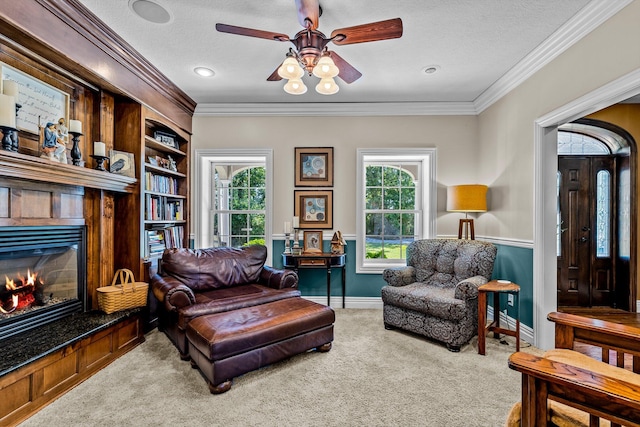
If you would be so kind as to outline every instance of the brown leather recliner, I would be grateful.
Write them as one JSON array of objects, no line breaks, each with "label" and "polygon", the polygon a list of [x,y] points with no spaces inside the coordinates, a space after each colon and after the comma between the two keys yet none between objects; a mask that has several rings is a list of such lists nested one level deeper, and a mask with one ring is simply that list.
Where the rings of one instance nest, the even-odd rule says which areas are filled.
[{"label": "brown leather recliner", "polygon": [[253,245],[241,248],[171,249],[165,251],[160,264],[160,272],[151,278],[150,283],[154,297],[159,301],[158,308],[159,329],[163,330],[180,352],[181,358],[189,359],[186,336],[186,326],[192,319],[204,315],[228,311],[261,304],[302,295],[297,289],[298,277],[294,271],[276,269],[264,265],[267,257],[267,247],[260,245]]}]

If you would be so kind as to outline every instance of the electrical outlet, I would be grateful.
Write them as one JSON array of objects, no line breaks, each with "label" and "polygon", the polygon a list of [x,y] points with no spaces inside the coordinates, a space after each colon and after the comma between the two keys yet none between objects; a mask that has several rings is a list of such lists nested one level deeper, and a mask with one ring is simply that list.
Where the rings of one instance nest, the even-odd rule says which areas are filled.
[{"label": "electrical outlet", "polygon": [[514,304],[515,296],[512,294],[508,294],[508,305],[510,306],[514,306]]}]

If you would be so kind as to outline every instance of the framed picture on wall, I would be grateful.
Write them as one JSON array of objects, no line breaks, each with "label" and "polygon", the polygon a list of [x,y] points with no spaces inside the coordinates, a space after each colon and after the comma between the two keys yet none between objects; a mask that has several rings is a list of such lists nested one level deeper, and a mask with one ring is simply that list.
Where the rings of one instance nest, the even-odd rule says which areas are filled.
[{"label": "framed picture on wall", "polygon": [[296,190],[294,193],[294,216],[299,217],[299,227],[303,229],[311,229],[315,228],[324,229],[333,229],[332,215],[333,209],[333,190]]},{"label": "framed picture on wall", "polygon": [[295,147],[295,187],[333,187],[333,147]]}]

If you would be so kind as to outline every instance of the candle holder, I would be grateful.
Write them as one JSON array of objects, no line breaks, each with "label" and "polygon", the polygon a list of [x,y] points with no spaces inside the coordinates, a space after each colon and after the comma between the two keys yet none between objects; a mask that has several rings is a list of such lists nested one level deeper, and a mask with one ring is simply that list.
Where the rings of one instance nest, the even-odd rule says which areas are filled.
[{"label": "candle holder", "polygon": [[73,145],[71,150],[72,164],[78,166],[82,165],[81,164],[81,152],[79,148],[79,137],[83,135],[82,133],[69,131],[69,133],[73,136],[72,139]]},{"label": "candle holder", "polygon": [[294,236],[293,241],[292,254],[295,255],[299,255],[302,253],[302,249],[299,245],[298,236],[298,229],[294,229]]},{"label": "candle holder", "polygon": [[17,129],[11,127],[5,126],[0,126],[0,131],[1,129],[3,134],[2,143],[2,149],[9,151],[17,151],[17,145],[15,150],[13,150],[13,133],[17,133]]},{"label": "candle holder", "polygon": [[[17,129],[12,133],[12,146],[11,151],[13,151],[17,152],[19,147],[19,137]],[[16,111],[16,121],[17,123],[18,113],[22,106],[21,104],[16,103],[15,107]]]},{"label": "candle holder", "polygon": [[285,249],[284,253],[287,254],[291,254],[291,243],[290,239],[291,235],[290,233],[285,233]]},{"label": "candle holder", "polygon": [[104,161],[110,157],[98,155],[91,155],[90,157],[94,158],[96,162],[96,166],[94,169],[102,171],[106,171],[106,170],[103,165]]}]

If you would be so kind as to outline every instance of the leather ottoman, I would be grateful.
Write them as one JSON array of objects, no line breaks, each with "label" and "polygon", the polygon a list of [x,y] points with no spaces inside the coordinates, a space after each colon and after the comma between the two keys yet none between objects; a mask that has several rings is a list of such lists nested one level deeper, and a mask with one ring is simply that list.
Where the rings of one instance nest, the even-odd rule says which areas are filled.
[{"label": "leather ottoman", "polygon": [[187,325],[186,333],[192,366],[199,369],[207,381],[211,393],[222,393],[229,390],[235,377],[314,348],[321,352],[330,351],[333,338],[333,324],[335,320],[335,314],[332,308],[296,297],[231,311],[202,316],[194,319]]}]

